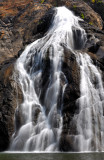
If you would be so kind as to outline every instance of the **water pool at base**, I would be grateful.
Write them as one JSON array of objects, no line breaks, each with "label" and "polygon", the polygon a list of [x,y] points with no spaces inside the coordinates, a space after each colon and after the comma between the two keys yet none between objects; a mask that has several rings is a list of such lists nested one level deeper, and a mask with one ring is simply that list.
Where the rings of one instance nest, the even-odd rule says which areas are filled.
[{"label": "water pool at base", "polygon": [[103,153],[97,152],[99,153],[0,153],[0,160],[104,160],[104,153]]}]

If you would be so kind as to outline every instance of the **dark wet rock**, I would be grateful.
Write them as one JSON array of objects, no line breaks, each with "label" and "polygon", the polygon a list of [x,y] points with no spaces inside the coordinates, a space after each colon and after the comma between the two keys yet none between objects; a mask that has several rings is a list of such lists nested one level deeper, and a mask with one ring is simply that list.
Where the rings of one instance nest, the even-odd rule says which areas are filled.
[{"label": "dark wet rock", "polygon": [[42,78],[40,82],[40,86],[42,89],[40,96],[40,99],[42,106],[43,104],[46,105],[46,115],[48,112],[49,105],[48,107],[47,104],[44,104],[46,96],[45,98],[46,94],[45,94],[47,89],[49,85],[50,80],[49,82],[50,77],[51,69],[50,71],[51,65],[50,67],[51,63],[50,61],[47,57],[47,59],[43,59],[43,67],[42,74]]},{"label": "dark wet rock", "polygon": [[[6,150],[9,143],[9,137],[8,133],[7,126],[5,126],[4,122],[0,121],[0,146],[0,151],[5,150]],[[2,116],[1,114],[0,119],[1,121],[1,116]],[[2,119],[3,119],[3,118],[2,117]],[[3,139],[3,137],[4,137],[4,138]]]},{"label": "dark wet rock", "polygon": [[[80,94],[79,83],[80,85],[80,78],[79,67],[76,61],[76,57],[75,56],[67,47],[63,45],[64,49],[64,60],[62,68],[62,70],[65,75],[67,82],[63,97],[62,116],[63,114],[63,128],[60,141],[60,150],[63,151],[74,151],[73,145],[73,141],[69,134],[71,134],[75,135],[76,133],[76,124],[71,124],[72,122],[73,117],[75,113],[78,113],[79,109],[77,103],[76,105],[76,100],[79,98]],[[65,144],[65,145],[62,144],[66,143]]]},{"label": "dark wet rock", "polygon": [[85,47],[86,51],[89,52],[93,52],[91,53],[96,54],[99,55],[97,53],[99,49],[100,46],[101,48],[104,44],[104,32],[96,27],[92,26],[85,22],[80,22],[81,27],[84,28],[87,34],[87,41]]},{"label": "dark wet rock", "polygon": [[50,27],[54,18],[55,13],[55,9],[54,8],[50,8],[52,9],[49,9],[47,13],[40,19],[39,24],[37,27],[37,32],[42,33],[40,32],[45,33],[47,32],[47,31]]},{"label": "dark wet rock", "polygon": [[[85,48],[85,46],[87,38],[85,33],[84,32],[82,37],[82,33],[81,30],[77,29],[73,29],[73,33],[74,43],[74,49],[77,50],[81,50],[79,49]],[[74,28],[74,27],[73,26],[73,28]]]},{"label": "dark wet rock", "polygon": [[[64,105],[63,110],[64,112],[65,107],[65,103],[66,105],[69,104],[69,108],[71,108],[69,102],[71,103],[75,101],[76,101],[77,97],[78,99],[80,95],[79,89],[80,79],[80,72],[78,64],[77,64],[75,55],[67,48],[64,45],[64,60],[62,68],[62,70],[66,77],[67,81],[67,85],[66,87],[64,96],[63,101]],[[75,109],[74,110],[75,112]]]},{"label": "dark wet rock", "polygon": [[92,41],[90,40],[87,41],[87,44],[90,45],[86,47],[88,47],[88,51],[96,54],[99,49],[100,45],[100,41],[96,41],[95,37]]},{"label": "dark wet rock", "polygon": [[60,142],[59,147],[60,145],[59,150],[61,151],[68,152],[68,151],[72,152],[76,150],[74,150],[74,145],[73,140],[74,142],[74,138],[72,135],[72,137],[66,134],[63,134],[60,139]]},{"label": "dark wet rock", "polygon": [[38,104],[36,107],[36,105],[32,107],[32,117],[33,123],[35,123],[36,125],[37,121],[40,111]]},{"label": "dark wet rock", "polygon": [[[22,98],[22,95],[20,90],[17,86],[17,85],[13,78],[13,71],[15,59],[11,59],[13,60],[7,61],[3,64],[2,64],[0,72],[0,104],[0,131],[1,129],[0,136],[0,151],[5,150],[8,148],[9,144],[10,138],[12,135],[14,131],[14,116],[15,110],[17,106],[17,96],[18,98],[18,102],[21,102]],[[18,88],[18,92],[17,91]]]},{"label": "dark wet rock", "polygon": [[[15,109],[15,115],[13,115],[17,117],[16,118],[14,122],[16,128],[14,129],[18,132],[20,128],[23,123],[23,119],[21,113],[21,108],[19,107]],[[17,106],[16,105],[16,107],[17,107]],[[16,133],[15,132],[15,134],[16,134]]]}]

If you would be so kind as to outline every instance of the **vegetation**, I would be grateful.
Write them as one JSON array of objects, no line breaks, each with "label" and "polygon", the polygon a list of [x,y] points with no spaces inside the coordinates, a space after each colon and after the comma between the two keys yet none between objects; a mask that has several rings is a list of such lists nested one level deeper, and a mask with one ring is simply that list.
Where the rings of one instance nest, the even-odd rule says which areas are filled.
[{"label": "vegetation", "polygon": [[102,0],[85,0],[83,1],[94,3],[104,3],[104,1]]},{"label": "vegetation", "polygon": [[[104,3],[103,0],[90,0],[90,2],[95,3]],[[88,1],[89,0],[87,0],[87,1]]]},{"label": "vegetation", "polygon": [[76,9],[78,7],[75,5],[73,5],[73,8]]},{"label": "vegetation", "polygon": [[93,23],[91,22],[88,23],[91,25],[93,25]]},{"label": "vegetation", "polygon": [[41,4],[43,4],[45,1],[46,0],[41,0]]},{"label": "vegetation", "polygon": [[81,18],[84,19],[85,18],[83,13],[81,13]]},{"label": "vegetation", "polygon": [[90,1],[93,3],[95,3],[95,0]]}]

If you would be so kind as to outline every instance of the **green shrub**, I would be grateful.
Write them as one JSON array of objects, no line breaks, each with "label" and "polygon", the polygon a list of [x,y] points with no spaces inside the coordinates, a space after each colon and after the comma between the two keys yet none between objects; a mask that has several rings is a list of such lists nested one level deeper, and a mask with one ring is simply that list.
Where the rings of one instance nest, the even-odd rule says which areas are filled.
[{"label": "green shrub", "polygon": [[93,25],[93,23],[91,22],[88,23],[91,25]]},{"label": "green shrub", "polygon": [[97,0],[97,3],[103,3],[102,0]]},{"label": "green shrub", "polygon": [[81,13],[81,18],[84,19],[85,18],[83,13]]},{"label": "green shrub", "polygon": [[45,0],[41,0],[41,4],[43,4]]},{"label": "green shrub", "polygon": [[75,5],[73,5],[73,8],[76,9],[78,7]]}]

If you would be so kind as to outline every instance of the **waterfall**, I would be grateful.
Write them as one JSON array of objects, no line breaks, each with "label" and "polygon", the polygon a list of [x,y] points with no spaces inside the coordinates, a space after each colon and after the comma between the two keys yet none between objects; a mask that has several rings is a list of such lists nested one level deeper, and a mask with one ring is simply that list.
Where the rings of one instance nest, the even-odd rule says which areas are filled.
[{"label": "waterfall", "polygon": [[[23,100],[22,104],[18,105],[15,114],[15,131],[12,137],[10,146],[10,150],[19,151],[59,151],[59,145],[60,137],[62,130],[62,125],[63,121],[62,114],[63,97],[65,88],[67,84],[67,79],[65,75],[62,71],[62,65],[64,58],[64,49],[62,44],[65,44],[72,52],[75,56],[80,69],[80,97],[76,102],[79,107],[79,113],[75,115],[72,120],[73,123],[76,123],[77,131],[77,135],[69,135],[74,137],[73,144],[78,147],[78,151],[85,151],[98,150],[103,147],[103,109],[103,104],[104,94],[102,81],[100,72],[97,68],[93,63],[90,57],[85,53],[82,54],[75,50],[78,49],[82,49],[86,42],[86,34],[84,30],[80,26],[78,22],[81,19],[75,16],[71,11],[64,7],[55,8],[56,13],[52,23],[50,27],[44,37],[37,40],[31,44],[27,46],[24,51],[18,59],[15,65],[15,73],[17,76],[18,82],[22,91],[23,96]],[[61,82],[61,77],[63,77],[64,83]],[[79,31],[80,35],[76,32]],[[94,148],[91,147],[94,146]]]}]

